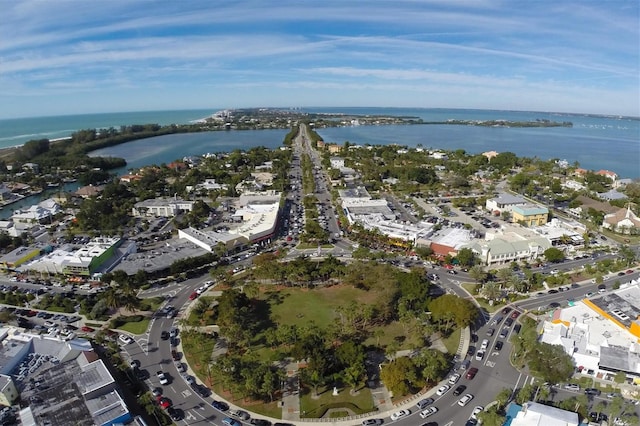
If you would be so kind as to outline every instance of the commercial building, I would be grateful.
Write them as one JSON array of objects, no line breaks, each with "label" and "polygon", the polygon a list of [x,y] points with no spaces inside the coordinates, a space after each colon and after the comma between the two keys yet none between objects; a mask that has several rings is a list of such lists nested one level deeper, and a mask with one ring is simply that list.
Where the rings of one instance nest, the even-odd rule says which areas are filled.
[{"label": "commercial building", "polygon": [[514,222],[526,226],[540,226],[546,224],[548,219],[549,210],[545,207],[529,204],[527,205],[523,205],[513,206],[511,210],[512,220]]},{"label": "commercial building", "polygon": [[178,237],[183,238],[210,252],[214,251],[216,247],[221,245],[228,251],[234,251],[240,249],[248,244],[258,243],[272,238],[276,230],[280,207],[281,193],[272,191],[257,193],[244,193],[239,198],[239,207],[235,212],[233,216],[239,223],[236,227],[224,232],[206,231],[190,228],[179,230]]},{"label": "commercial building", "polygon": [[166,199],[152,199],[141,201],[135,204],[132,210],[132,215],[135,217],[173,217],[182,212],[189,212],[193,209],[194,201],[177,199],[178,198]]},{"label": "commercial building", "polygon": [[51,252],[51,247],[44,244],[36,244],[28,247],[21,246],[0,257],[0,266],[6,271],[14,270],[27,262],[47,252]]},{"label": "commercial building", "polygon": [[[78,248],[72,244],[67,244],[49,253],[44,255],[21,267],[22,270],[30,270],[52,274],[59,274],[79,276],[90,276],[95,272],[104,264],[116,255],[116,251],[122,244],[123,240],[119,237],[97,237],[92,239],[87,243]],[[126,249],[130,252],[134,252],[136,248],[135,244],[129,244]]]},{"label": "commercial building", "polygon": [[542,404],[535,402],[528,402],[522,405],[521,411],[517,413],[515,418],[510,422],[511,426],[538,426],[542,425],[549,426],[580,426],[579,417],[577,413]]},{"label": "commercial building", "polygon": [[562,346],[567,354],[572,357],[579,371],[600,378],[605,378],[609,375],[613,376],[618,372],[624,372],[630,380],[640,384],[640,287],[637,282],[623,284],[620,289],[593,296],[564,309],[556,309],[542,325],[540,338],[543,342]]},{"label": "commercial building", "polygon": [[482,263],[488,266],[492,266],[521,261],[532,261],[543,255],[544,251],[552,246],[551,242],[547,238],[541,237],[525,237],[515,233],[499,234],[501,235],[487,233],[485,241],[474,241],[464,246],[469,248],[478,256]]},{"label": "commercial building", "polygon": [[569,246],[579,246],[584,244],[584,239],[583,234],[586,230],[582,224],[575,222],[569,222],[555,218],[549,222],[541,226],[532,227],[533,232],[548,239],[554,247],[562,245]]},{"label": "commercial building", "polygon": [[14,328],[5,328],[0,331],[1,344],[0,351],[0,398],[12,404],[19,397],[23,403],[29,405],[20,411],[21,425],[112,425],[132,420],[129,410],[118,392],[115,381],[104,364],[93,351],[90,343],[82,338],[66,341],[51,337],[28,334]]},{"label": "commercial building", "polygon": [[485,206],[487,210],[496,214],[500,214],[505,211],[511,212],[514,206],[523,206],[527,204],[527,202],[524,198],[505,193],[501,193],[498,197],[493,198],[486,201]]}]

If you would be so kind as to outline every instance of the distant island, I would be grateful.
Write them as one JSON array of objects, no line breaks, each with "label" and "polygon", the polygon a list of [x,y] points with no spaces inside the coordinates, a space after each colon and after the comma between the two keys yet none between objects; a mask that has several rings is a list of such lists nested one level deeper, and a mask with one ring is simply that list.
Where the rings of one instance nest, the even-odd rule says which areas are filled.
[{"label": "distant island", "polygon": [[534,121],[520,121],[498,120],[469,120],[451,119],[446,121],[434,122],[423,122],[423,124],[457,125],[465,125],[489,127],[504,127],[508,128],[517,127],[573,127],[573,123],[568,121],[558,122],[545,119],[537,119]]}]

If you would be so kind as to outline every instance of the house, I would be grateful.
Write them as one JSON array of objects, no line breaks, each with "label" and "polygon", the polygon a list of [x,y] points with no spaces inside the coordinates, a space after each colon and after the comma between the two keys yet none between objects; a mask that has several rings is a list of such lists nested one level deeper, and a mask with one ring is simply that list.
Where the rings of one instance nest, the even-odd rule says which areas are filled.
[{"label": "house", "polygon": [[142,179],[142,175],[138,174],[125,174],[127,175],[122,175],[120,178],[120,182],[125,183],[130,183],[138,181]]},{"label": "house", "polygon": [[626,208],[619,209],[617,212],[605,215],[603,220],[602,227],[613,231],[614,232],[624,234],[638,234],[640,231],[640,220],[631,209],[630,205]]},{"label": "house", "polygon": [[495,151],[486,151],[488,152],[484,152],[481,154],[489,160],[490,163],[491,159],[492,159],[499,155],[499,153]]},{"label": "house", "polygon": [[607,170],[600,170],[596,172],[597,175],[604,176],[608,178],[612,181],[615,182],[617,179],[618,175],[614,172]]},{"label": "house", "polygon": [[340,152],[342,148],[340,145],[336,144],[328,144],[326,146],[329,152],[329,153],[333,154],[338,153]]},{"label": "house", "polygon": [[14,195],[10,189],[5,185],[4,184],[0,184],[0,200],[4,201],[12,199]]},{"label": "house", "polygon": [[104,186],[98,185],[99,186],[87,185],[89,186],[85,186],[78,188],[74,194],[82,198],[88,198],[93,197],[98,195],[104,190]]},{"label": "house", "polygon": [[53,216],[61,211],[61,207],[52,199],[49,199],[42,201],[36,205],[33,205],[26,209],[16,211],[11,217],[14,223],[47,223],[51,221]]}]

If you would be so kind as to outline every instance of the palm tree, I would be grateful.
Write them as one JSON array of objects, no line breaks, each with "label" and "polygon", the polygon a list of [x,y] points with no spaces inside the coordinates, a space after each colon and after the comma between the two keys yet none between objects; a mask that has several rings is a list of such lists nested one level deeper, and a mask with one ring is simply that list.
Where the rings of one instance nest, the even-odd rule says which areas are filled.
[{"label": "palm tree", "polygon": [[102,298],[108,308],[114,310],[119,308],[121,301],[119,293],[117,292],[115,288],[110,287],[107,291],[104,292]]},{"label": "palm tree", "polygon": [[475,265],[469,269],[469,276],[477,282],[475,283],[479,283],[483,281],[487,278],[487,274],[484,270],[482,266],[478,265]]},{"label": "palm tree", "polygon": [[498,283],[494,282],[490,282],[485,284],[482,290],[482,294],[490,300],[494,301],[500,298],[502,292]]}]

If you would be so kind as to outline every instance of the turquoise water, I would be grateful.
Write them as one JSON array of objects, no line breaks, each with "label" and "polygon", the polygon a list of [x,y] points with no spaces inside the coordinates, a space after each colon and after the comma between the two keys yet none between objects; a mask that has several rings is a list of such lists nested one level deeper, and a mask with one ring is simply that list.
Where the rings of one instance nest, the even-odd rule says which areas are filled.
[{"label": "turquoise water", "polygon": [[0,120],[0,148],[4,148],[23,144],[29,140],[46,138],[53,139],[68,137],[74,132],[81,129],[119,128],[123,125],[142,124],[147,124],[151,123],[163,125],[174,124],[185,124],[211,115],[218,110],[212,109],[210,110],[190,110],[130,112],[77,115],[8,119]]},{"label": "turquoise water", "polygon": [[[382,144],[397,143],[401,145],[451,149],[463,149],[469,153],[479,153],[490,150],[513,152],[520,156],[565,159],[571,163],[579,162],[582,167],[595,170],[606,169],[614,171],[622,177],[640,178],[640,119],[534,112],[446,109],[389,108],[307,108],[302,111],[370,115],[416,116],[426,121],[444,121],[450,119],[479,120],[500,119],[515,121],[546,119],[557,121],[570,121],[575,125],[571,128],[492,128],[469,126],[439,125],[365,126],[320,129],[319,133],[327,142],[367,144]],[[127,169],[152,164],[168,163],[185,156],[247,148],[260,145],[272,148],[281,145],[286,130],[260,130],[256,131],[236,131],[170,135],[132,142],[92,153],[123,157],[128,161]],[[154,123],[162,124],[185,123],[211,115],[218,109],[204,110],[141,112],[48,117],[0,120],[0,147],[19,145],[30,139],[66,137],[77,129],[119,127],[120,125]]]}]

